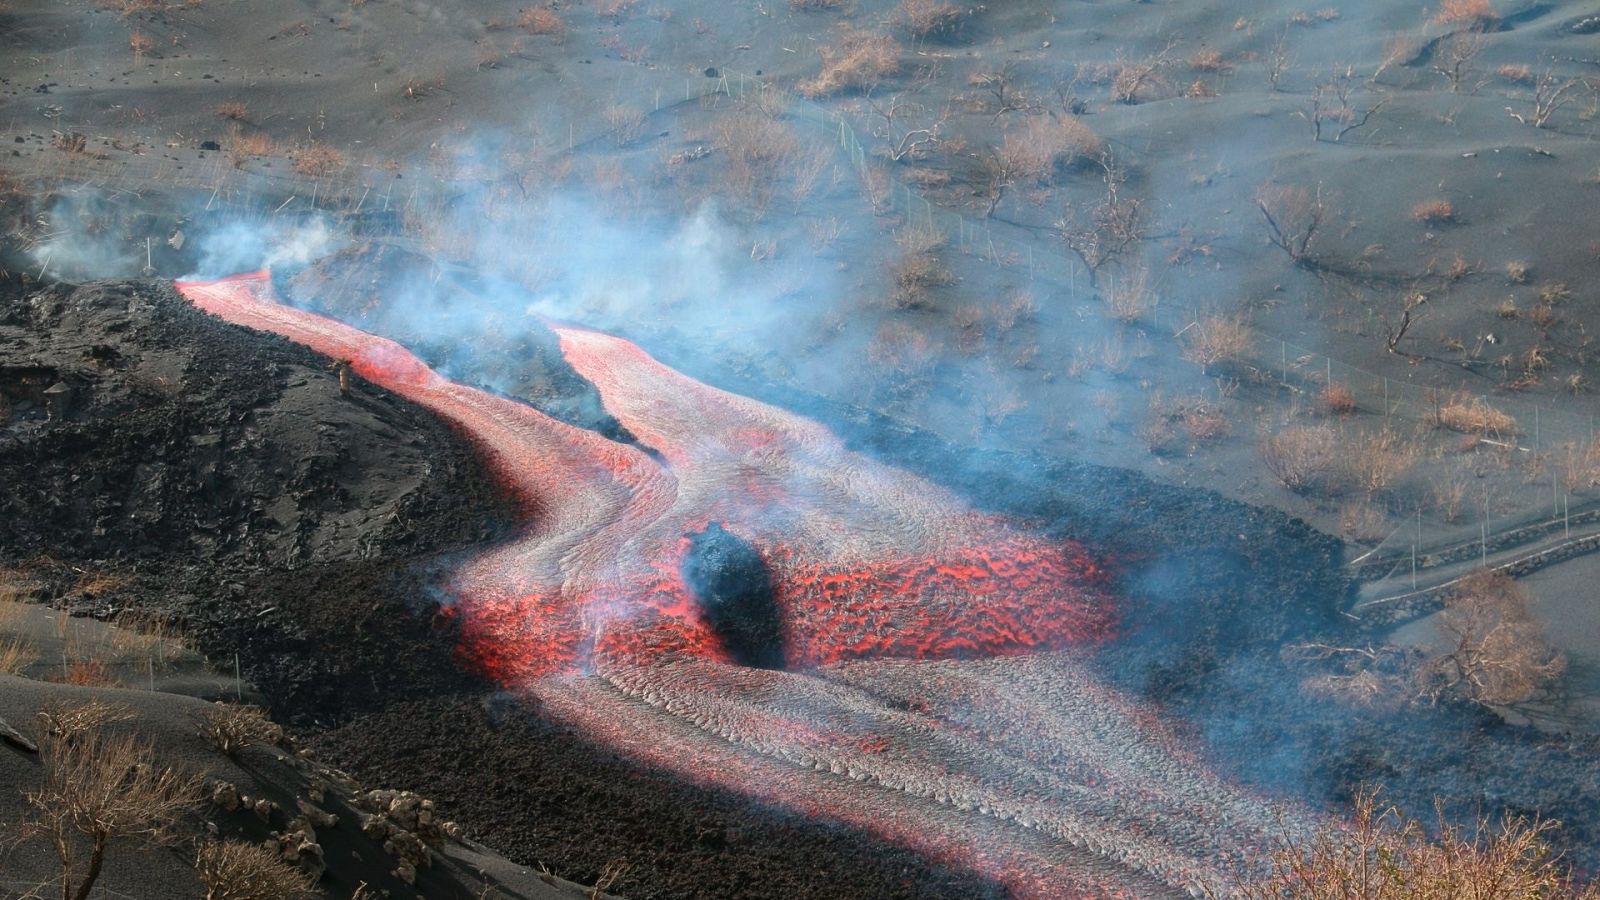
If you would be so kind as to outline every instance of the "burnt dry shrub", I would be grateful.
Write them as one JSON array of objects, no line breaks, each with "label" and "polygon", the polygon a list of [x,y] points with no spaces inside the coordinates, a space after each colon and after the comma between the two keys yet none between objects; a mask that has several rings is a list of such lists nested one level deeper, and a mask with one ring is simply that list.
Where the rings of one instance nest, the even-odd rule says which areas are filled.
[{"label": "burnt dry shrub", "polygon": [[1317,410],[1325,415],[1338,416],[1348,416],[1358,409],[1358,399],[1350,386],[1335,382],[1324,387],[1319,393],[1317,399]]},{"label": "burnt dry shrub", "polygon": [[[134,735],[105,735],[96,728],[74,734],[69,740],[51,735],[40,744],[44,772],[42,785],[26,794],[28,812],[20,830],[22,838],[44,837],[55,850],[60,866],[61,896],[67,900],[87,900],[103,868],[110,845],[119,840],[155,844],[170,841],[179,822],[201,802],[200,779],[159,765],[152,744]],[[87,844],[86,866],[79,861]]]},{"label": "burnt dry shrub", "polygon": [[913,397],[926,390],[943,348],[926,332],[907,323],[894,321],[882,323],[867,348],[867,360],[879,378],[877,386],[887,397]]},{"label": "burnt dry shrub", "polygon": [[261,845],[234,840],[206,842],[196,853],[196,869],[202,883],[206,888],[205,900],[297,900],[314,895],[315,882],[305,871],[281,859],[277,851]]},{"label": "burnt dry shrub", "polygon": [[1385,428],[1374,432],[1345,433],[1342,437],[1338,451],[1341,473],[1349,485],[1369,495],[1388,489],[1414,466],[1420,454],[1416,446],[1394,431]]},{"label": "burnt dry shrub", "polygon": [[197,732],[220,752],[231,758],[247,747],[258,744],[274,745],[285,739],[283,729],[272,721],[263,710],[256,707],[223,703],[218,702],[196,717]]},{"label": "burnt dry shrub", "polygon": [[331,175],[340,170],[346,164],[343,155],[336,149],[325,144],[310,144],[296,151],[293,156],[293,170],[299,174],[311,177],[323,177]]},{"label": "burnt dry shrub", "polygon": [[1496,408],[1483,399],[1463,391],[1438,404],[1432,412],[1432,417],[1438,426],[1470,435],[1507,437],[1518,433],[1518,425],[1513,417]]},{"label": "burnt dry shrub", "polygon": [[800,152],[801,142],[789,125],[757,104],[751,104],[736,110],[718,122],[716,129],[716,146],[725,156],[723,182],[734,194],[758,212],[767,208],[790,163]]},{"label": "burnt dry shrub", "polygon": [[1500,16],[1488,0],[1442,0],[1432,17],[1432,21],[1437,24],[1446,25],[1486,27],[1497,21]]},{"label": "burnt dry shrub", "polygon": [[1219,405],[1202,397],[1177,398],[1169,400],[1157,396],[1150,401],[1148,414],[1140,433],[1149,451],[1156,455],[1178,455],[1195,445],[1219,440],[1229,434],[1230,426],[1226,413]]},{"label": "burnt dry shrub", "polygon": [[1242,317],[1214,315],[1200,318],[1193,323],[1184,334],[1185,347],[1182,354],[1185,359],[1200,366],[1202,370],[1208,373],[1220,364],[1239,361],[1250,348],[1253,335],[1251,328]]},{"label": "burnt dry shrub", "polygon": [[960,34],[968,18],[968,12],[958,5],[942,0],[900,0],[894,15],[895,20],[904,25],[913,36],[920,39],[930,37],[954,37]]},{"label": "burnt dry shrub", "polygon": [[1278,481],[1293,492],[1308,492],[1322,482],[1335,465],[1337,441],[1334,431],[1326,425],[1311,426],[1289,426],[1275,433],[1262,436],[1258,445],[1262,462]]},{"label": "burnt dry shrub", "polygon": [[954,277],[938,256],[945,243],[943,233],[927,228],[912,226],[902,230],[895,239],[901,253],[894,265],[895,290],[891,298],[892,305],[898,309],[924,309],[932,306],[932,294],[938,288],[949,284]]},{"label": "burnt dry shrub", "polygon": [[1415,221],[1428,225],[1438,225],[1454,223],[1457,219],[1457,214],[1453,205],[1449,200],[1441,199],[1418,202],[1411,210],[1411,216]]},{"label": "burnt dry shrub", "polygon": [[1085,161],[1100,158],[1105,152],[1105,142],[1078,117],[1067,114],[1028,117],[1020,129],[1008,132],[1004,137],[999,152],[1006,158],[1020,180],[1048,182],[1059,172]]},{"label": "burnt dry shrub", "polygon": [[1141,266],[1134,271],[1110,284],[1103,293],[1109,314],[1119,322],[1132,323],[1142,318],[1156,305],[1157,297],[1156,289],[1148,267]]},{"label": "burnt dry shrub", "polygon": [[1480,704],[1495,706],[1519,703],[1534,697],[1542,688],[1556,680],[1566,670],[1567,658],[1550,644],[1530,611],[1534,600],[1530,592],[1505,574],[1485,569],[1460,581],[1445,597],[1439,625],[1448,649],[1428,661],[1417,675],[1421,695],[1432,700],[1453,695]]},{"label": "burnt dry shrub", "polygon": [[1577,889],[1560,854],[1550,845],[1556,823],[1507,815],[1497,823],[1484,816],[1462,827],[1447,820],[1441,809],[1433,840],[1424,826],[1395,806],[1379,803],[1375,790],[1358,792],[1351,815],[1338,825],[1326,825],[1313,834],[1288,835],[1283,846],[1272,853],[1270,871],[1255,880],[1225,893],[1247,900],[1320,900],[1337,897],[1384,898],[1416,897],[1482,898],[1492,900],[1539,897],[1554,900],[1593,900],[1600,895],[1598,888]]},{"label": "burnt dry shrub", "polygon": [[532,34],[541,35],[562,35],[566,29],[566,24],[557,13],[547,8],[535,7],[521,11],[518,20],[518,27]]},{"label": "burnt dry shrub", "polygon": [[868,88],[899,72],[902,48],[890,35],[840,25],[833,43],[819,48],[822,69],[815,78],[801,82],[797,88],[802,95],[813,98],[827,96],[848,89],[858,90]]},{"label": "burnt dry shrub", "polygon": [[253,158],[272,155],[276,147],[270,135],[260,132],[246,134],[236,127],[230,130],[226,148],[230,163],[237,168],[242,167]]}]

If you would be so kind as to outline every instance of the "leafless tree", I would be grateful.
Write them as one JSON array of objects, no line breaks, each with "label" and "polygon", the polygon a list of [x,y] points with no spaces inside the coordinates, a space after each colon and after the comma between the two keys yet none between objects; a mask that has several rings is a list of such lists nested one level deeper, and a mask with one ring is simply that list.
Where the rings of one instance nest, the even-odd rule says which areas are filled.
[{"label": "leafless tree", "polygon": [[1534,105],[1532,121],[1535,127],[1545,128],[1553,115],[1571,101],[1573,91],[1584,83],[1579,79],[1558,77],[1550,68],[1546,68],[1539,76],[1535,84],[1533,100]]},{"label": "leafless tree", "polygon": [[1398,315],[1394,317],[1383,316],[1382,321],[1385,332],[1385,344],[1388,351],[1394,353],[1410,328],[1421,316],[1419,310],[1427,301],[1427,295],[1419,291],[1412,291],[1407,293]]},{"label": "leafless tree", "polygon": [[1342,73],[1336,71],[1329,79],[1315,86],[1308,104],[1308,110],[1301,114],[1311,123],[1314,139],[1318,141],[1339,142],[1349,133],[1364,127],[1373,115],[1380,111],[1388,100],[1381,94],[1374,97],[1370,90],[1360,87],[1351,67],[1347,67]]},{"label": "leafless tree", "polygon": [[1009,189],[1022,177],[1026,166],[1007,142],[987,146],[981,158],[981,170],[983,182],[983,194],[987,202],[985,216],[992,215]]},{"label": "leafless tree", "polygon": [[1314,190],[1301,187],[1276,185],[1269,182],[1258,191],[1255,201],[1268,226],[1270,242],[1284,251],[1296,265],[1312,266],[1311,248],[1327,219],[1329,207],[1320,183]]},{"label": "leafless tree", "polygon": [[918,157],[939,145],[942,131],[948,119],[948,107],[933,115],[926,106],[908,97],[905,92],[897,92],[884,98],[867,98],[867,106],[872,115],[871,134],[882,142],[887,156],[894,161]]},{"label": "leafless tree", "polygon": [[[1481,23],[1457,32],[1440,42],[1435,52],[1433,63],[1434,71],[1447,79],[1452,93],[1459,93],[1466,79],[1470,66],[1487,45],[1488,37]],[[1481,85],[1474,85],[1471,92],[1475,92]]]},{"label": "leafless tree", "polygon": [[971,76],[969,83],[984,90],[992,96],[995,110],[990,123],[996,123],[1008,112],[1027,109],[1029,104],[1026,97],[1016,88],[1014,63],[1008,61],[998,69],[976,73]]},{"label": "leafless tree", "polygon": [[1498,705],[1525,701],[1565,670],[1566,658],[1549,644],[1529,612],[1533,596],[1506,574],[1485,570],[1462,581],[1447,595],[1439,626],[1450,642],[1450,650],[1430,663],[1420,675],[1420,690],[1429,700],[1452,694],[1480,703]]},{"label": "leafless tree", "polygon": [[1288,49],[1288,32],[1286,28],[1262,56],[1263,63],[1271,90],[1278,91],[1282,77],[1291,66],[1292,59]]},{"label": "leafless tree", "polygon": [[1138,103],[1142,93],[1159,86],[1162,82],[1162,72],[1169,62],[1172,49],[1176,46],[1176,41],[1169,41],[1163,49],[1154,54],[1135,60],[1126,59],[1119,51],[1117,62],[1117,70],[1111,86],[1112,97],[1117,103],[1130,104]]},{"label": "leafless tree", "polygon": [[1083,262],[1092,284],[1097,284],[1098,274],[1106,264],[1121,257],[1143,237],[1146,225],[1143,199],[1124,194],[1126,172],[1112,157],[1108,151],[1098,157],[1105,191],[1101,199],[1084,214],[1070,207],[1065,215],[1055,223],[1056,230],[1068,248]]}]

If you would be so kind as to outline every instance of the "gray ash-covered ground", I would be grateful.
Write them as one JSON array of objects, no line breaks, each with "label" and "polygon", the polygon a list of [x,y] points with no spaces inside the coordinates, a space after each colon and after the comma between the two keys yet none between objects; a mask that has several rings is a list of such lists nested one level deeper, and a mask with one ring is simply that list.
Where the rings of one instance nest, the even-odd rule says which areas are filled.
[{"label": "gray ash-covered ground", "polygon": [[[239,663],[272,710],[331,761],[365,781],[421,791],[487,843],[522,863],[544,862],[566,877],[589,881],[619,859],[633,866],[613,889],[633,897],[968,897],[994,894],[993,886],[853,830],[805,820],[635,764],[510,698],[458,667],[449,619],[435,614],[432,588],[458,554],[508,534],[511,517],[461,439],[430,416],[355,378],[346,394],[327,361],[281,339],[228,326],[195,312],[160,281],[26,287],[9,281],[0,308],[0,372],[11,413],[0,434],[0,563],[26,563],[40,578],[36,598],[97,616],[135,607],[181,622],[211,656]],[[1349,587],[1339,571],[1339,545],[1289,517],[1115,470],[1006,453],[959,452],[921,433],[813,397],[793,395],[665,355],[692,375],[820,418],[861,449],[963,488],[980,504],[1092,544],[1113,561],[1125,603],[1122,638],[1099,653],[1099,666],[1115,684],[1159,701],[1206,742],[1218,767],[1267,791],[1316,803],[1339,800],[1361,782],[1382,781],[1395,797],[1423,810],[1437,792],[1491,810],[1509,806],[1568,821],[1562,842],[1591,864],[1593,823],[1580,798],[1595,795],[1594,747],[1574,739],[1545,739],[1457,708],[1357,712],[1298,693],[1299,671],[1276,656],[1287,639],[1343,629],[1334,609]],[[558,357],[537,346],[516,354],[488,354],[482,382],[491,386],[519,367],[546,384],[562,384]],[[59,382],[72,388],[63,421],[48,421],[41,391]],[[96,593],[85,589],[84,572],[117,573],[122,583]]]}]

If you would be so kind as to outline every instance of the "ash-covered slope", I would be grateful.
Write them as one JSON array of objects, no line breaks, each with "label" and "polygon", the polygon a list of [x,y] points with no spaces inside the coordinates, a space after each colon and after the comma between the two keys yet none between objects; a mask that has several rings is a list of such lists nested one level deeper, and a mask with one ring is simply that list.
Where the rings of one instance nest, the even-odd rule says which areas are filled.
[{"label": "ash-covered slope", "polygon": [[168,282],[125,281],[24,291],[0,282],[0,389],[10,410],[0,427],[0,548],[11,554],[49,553],[64,547],[87,559],[183,559],[218,566],[297,567],[312,564],[400,557],[490,538],[499,504],[476,474],[476,465],[442,423],[421,410],[356,381],[345,392],[327,360],[289,342],[241,332],[200,313],[174,295]]}]

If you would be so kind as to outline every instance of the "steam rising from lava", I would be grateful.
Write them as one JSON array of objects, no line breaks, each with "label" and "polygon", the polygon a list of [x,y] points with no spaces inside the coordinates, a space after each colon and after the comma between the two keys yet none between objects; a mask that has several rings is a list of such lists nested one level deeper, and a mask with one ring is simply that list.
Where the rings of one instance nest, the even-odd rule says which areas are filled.
[{"label": "steam rising from lava", "polygon": [[[566,360],[599,391],[608,412],[661,457],[554,420],[522,404],[449,382],[396,343],[276,302],[264,272],[220,281],[178,284],[195,305],[238,324],[281,334],[348,364],[367,379],[434,411],[469,438],[527,514],[522,535],[465,563],[452,581],[469,661],[625,753],[810,814],[872,829],[953,864],[975,868],[1024,896],[1158,895],[1223,882],[1261,856],[1275,819],[1264,803],[1209,773],[1148,710],[1095,682],[1070,648],[1109,635],[1113,613],[1105,568],[1079,544],[1046,541],[995,517],[976,514],[942,487],[852,452],[818,423],[689,380],[620,338],[577,327],[553,325]],[[737,633],[696,594],[685,575],[697,569],[690,552],[704,535],[724,533],[755,553],[771,588],[770,622],[774,643],[755,654],[790,671],[748,667],[750,629]]]}]

